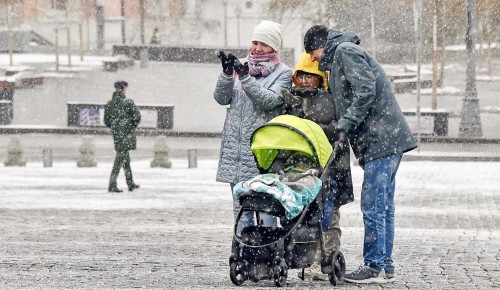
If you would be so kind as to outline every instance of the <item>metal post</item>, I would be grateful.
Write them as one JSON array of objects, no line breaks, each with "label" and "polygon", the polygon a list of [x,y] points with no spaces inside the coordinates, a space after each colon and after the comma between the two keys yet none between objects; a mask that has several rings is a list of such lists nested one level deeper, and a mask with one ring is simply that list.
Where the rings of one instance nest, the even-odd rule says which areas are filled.
[{"label": "metal post", "polygon": [[55,28],[55,41],[54,45],[56,61],[55,62],[55,66],[56,72],[59,72],[59,63],[60,65],[59,58],[59,32],[58,28]]},{"label": "metal post", "polygon": [[374,13],[375,15],[374,6],[374,0],[370,0],[370,5],[371,23],[371,41],[372,55],[375,59],[376,58],[377,50],[376,38],[375,25],[375,18]]},{"label": "metal post", "polygon": [[43,166],[46,167],[52,167],[53,164],[52,149],[44,149],[42,150],[43,158]]},{"label": "metal post", "polygon": [[83,24],[81,23],[79,23],[79,45],[80,59],[83,63],[84,59],[84,52],[83,35]]},{"label": "metal post", "polygon": [[86,20],[86,32],[87,38],[86,36],[87,40],[86,38],[87,42],[87,46],[86,44],[87,51],[90,51],[91,47],[90,49],[90,41],[91,43],[90,38],[91,38],[90,33],[90,20],[88,17]]},{"label": "metal post", "polygon": [[227,1],[223,1],[224,13],[224,44],[226,48],[227,46],[227,8],[228,4]]},{"label": "metal post", "polygon": [[72,66],[71,57],[71,40],[70,35],[71,35],[69,26],[66,27],[67,33],[67,46],[68,62],[68,66],[70,67]]},{"label": "metal post", "polygon": [[240,41],[240,19],[242,12],[242,10],[240,6],[238,6],[235,8],[235,12],[237,19],[237,44],[239,48],[241,44]]},{"label": "metal post", "polygon": [[459,137],[470,137],[474,138],[482,136],[479,107],[479,100],[477,95],[475,71],[476,60],[475,57],[475,35],[474,37],[475,29],[474,21],[475,15],[475,0],[465,0],[466,2],[467,25],[466,30],[466,40],[465,38],[467,53],[467,59],[466,82],[465,96],[463,100],[462,106],[461,119],[459,129]]},{"label": "metal post", "polygon": [[417,79],[416,83],[417,101],[416,113],[417,119],[417,151],[419,152],[421,137],[421,126],[420,122],[421,112],[421,65],[422,43],[422,39],[421,35],[422,27],[422,0],[417,0],[416,5],[414,8],[415,21],[416,43],[416,50],[417,72]]},{"label": "metal post", "polygon": [[9,65],[12,66],[13,66],[13,35],[11,21],[11,17],[12,13],[11,9],[11,5],[12,4],[8,3],[7,10],[7,15],[8,35],[8,41],[9,61]]},{"label": "metal post", "polygon": [[104,48],[104,31],[105,27],[104,18],[104,0],[97,0],[95,1],[96,7],[96,14],[97,34],[97,48],[101,53]]},{"label": "metal post", "polygon": [[125,0],[121,0],[121,18],[122,16],[121,25],[122,43],[123,44],[127,43],[126,42],[126,38],[125,23]]},{"label": "metal post", "polygon": [[68,63],[68,67],[70,67],[72,66],[71,59],[71,35],[69,23],[69,8],[70,7],[66,6],[65,15],[65,25],[67,32],[67,49]]},{"label": "metal post", "polygon": [[197,168],[197,149],[188,149],[188,168]]},{"label": "metal post", "polygon": [[140,6],[140,32],[141,42],[144,46],[145,42],[145,25],[144,21],[145,15],[145,9],[144,0],[140,0],[139,4]]},{"label": "metal post", "polygon": [[[491,13],[489,8],[486,12],[485,19],[486,25],[486,29],[488,33],[487,38],[488,43],[487,62],[487,66],[488,76],[492,77],[492,38],[493,32],[492,34],[491,17]],[[485,7],[489,7],[490,3],[489,5],[490,0],[486,0],[485,5]]]},{"label": "metal post", "polygon": [[438,87],[437,78],[437,56],[436,58],[437,50],[437,0],[434,0],[433,3],[434,7],[433,8],[433,34],[432,57],[432,85],[431,106],[432,110],[436,110],[437,108],[437,85]]}]

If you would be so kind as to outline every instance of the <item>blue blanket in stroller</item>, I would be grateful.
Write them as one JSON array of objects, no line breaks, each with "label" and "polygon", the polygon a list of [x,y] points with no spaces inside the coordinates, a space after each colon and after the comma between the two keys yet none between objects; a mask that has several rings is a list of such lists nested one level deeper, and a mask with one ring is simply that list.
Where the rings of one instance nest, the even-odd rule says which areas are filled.
[{"label": "blue blanket in stroller", "polygon": [[304,207],[312,202],[320,191],[322,186],[322,181],[316,175],[318,170],[310,169],[302,173],[289,173],[282,175],[271,173],[262,174],[256,176],[250,180],[237,183],[233,189],[233,195],[237,198],[245,194],[252,192],[270,194],[280,202],[285,209],[286,218],[293,219],[301,213]]}]

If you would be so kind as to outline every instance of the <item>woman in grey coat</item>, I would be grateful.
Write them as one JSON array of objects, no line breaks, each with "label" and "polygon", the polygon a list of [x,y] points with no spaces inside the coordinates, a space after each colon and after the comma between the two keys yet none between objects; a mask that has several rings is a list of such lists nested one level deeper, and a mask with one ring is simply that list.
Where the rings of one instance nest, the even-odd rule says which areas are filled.
[{"label": "woman in grey coat", "polygon": [[[231,190],[236,183],[249,180],[259,174],[259,172],[250,148],[251,136],[254,130],[282,112],[283,101],[281,95],[281,89],[290,87],[292,76],[291,68],[280,62],[279,50],[282,42],[282,32],[280,24],[270,21],[263,21],[254,28],[251,49],[246,58],[240,60],[231,54],[226,55],[222,50],[217,57],[221,59],[223,70],[218,79],[214,93],[214,98],[220,105],[229,106],[222,134],[221,148],[216,180],[220,182],[230,183]],[[239,200],[233,200],[234,213],[237,214],[240,208]],[[241,220],[251,222],[250,216]]]}]

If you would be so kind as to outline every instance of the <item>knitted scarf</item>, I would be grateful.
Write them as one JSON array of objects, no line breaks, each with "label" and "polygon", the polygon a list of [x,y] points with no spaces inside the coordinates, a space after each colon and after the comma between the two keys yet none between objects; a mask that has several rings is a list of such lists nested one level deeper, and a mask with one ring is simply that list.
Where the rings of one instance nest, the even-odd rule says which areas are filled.
[{"label": "knitted scarf", "polygon": [[274,52],[269,54],[259,55],[255,55],[251,53],[248,55],[245,61],[247,61],[249,66],[249,74],[252,76],[258,76],[260,75],[265,77],[269,75],[274,71],[276,67],[280,62],[280,57],[278,53]]}]

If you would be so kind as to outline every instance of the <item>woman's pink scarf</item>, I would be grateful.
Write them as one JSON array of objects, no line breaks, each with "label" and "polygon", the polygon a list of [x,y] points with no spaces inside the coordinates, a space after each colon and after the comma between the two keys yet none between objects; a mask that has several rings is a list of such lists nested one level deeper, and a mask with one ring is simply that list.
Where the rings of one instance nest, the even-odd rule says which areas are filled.
[{"label": "woman's pink scarf", "polygon": [[252,76],[258,76],[260,75],[265,77],[269,75],[274,71],[276,67],[280,62],[280,57],[278,53],[274,52],[269,54],[259,55],[255,55],[251,53],[248,55],[245,61],[247,61],[249,66],[249,74]]}]

